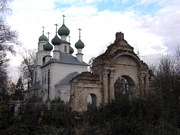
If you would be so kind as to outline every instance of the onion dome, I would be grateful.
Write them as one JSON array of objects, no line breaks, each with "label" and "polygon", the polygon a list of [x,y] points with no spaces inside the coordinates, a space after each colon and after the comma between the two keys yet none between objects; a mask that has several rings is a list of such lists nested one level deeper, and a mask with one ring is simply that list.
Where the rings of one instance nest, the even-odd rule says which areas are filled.
[{"label": "onion dome", "polygon": [[48,39],[44,34],[44,33],[39,37],[39,41],[48,41]]},{"label": "onion dome", "polygon": [[48,41],[44,46],[43,44],[43,49],[46,51],[52,51],[53,50],[53,46],[49,43],[49,35],[50,33],[48,31]]},{"label": "onion dome", "polygon": [[61,44],[61,40],[57,35],[57,33],[55,36],[51,41],[52,44],[55,45],[60,45]]},{"label": "onion dome", "polygon": [[70,46],[70,48],[69,53],[72,54],[74,53],[74,49]]},{"label": "onion dome", "polygon": [[43,45],[43,49],[46,51],[52,51],[53,49],[53,47],[49,42],[48,40],[47,44]]},{"label": "onion dome", "polygon": [[68,36],[70,34],[70,30],[68,29],[64,23],[64,18],[65,16],[63,14],[63,22],[62,26],[58,29],[58,34],[61,36],[66,35],[64,36]]},{"label": "onion dome", "polygon": [[84,44],[81,40],[80,38],[75,44],[75,47],[78,49],[83,49],[84,48]]},{"label": "onion dome", "polygon": [[68,36],[70,34],[70,30],[64,25],[66,24],[64,24],[59,28],[58,33],[60,36],[64,36],[62,35]]},{"label": "onion dome", "polygon": [[59,25],[55,24],[56,28],[56,33],[55,37],[51,40],[51,43],[54,45],[60,45],[61,43],[61,39],[58,37],[57,32],[57,26]]},{"label": "onion dome", "polygon": [[43,29],[42,34],[39,38],[39,41],[48,41],[48,39],[44,34],[44,29],[45,27],[43,25]]},{"label": "onion dome", "polygon": [[79,29],[79,40],[75,43],[75,47],[78,49],[83,49],[85,45],[84,44],[81,40],[81,32],[80,34],[81,29]]}]

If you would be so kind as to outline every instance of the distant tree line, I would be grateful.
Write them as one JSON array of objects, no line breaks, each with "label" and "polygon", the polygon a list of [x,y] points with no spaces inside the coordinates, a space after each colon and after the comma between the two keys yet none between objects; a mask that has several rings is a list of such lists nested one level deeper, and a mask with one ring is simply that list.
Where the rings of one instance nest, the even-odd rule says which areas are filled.
[{"label": "distant tree line", "polygon": [[[58,134],[69,135],[179,135],[180,133],[180,67],[178,61],[180,57],[172,58],[168,56],[161,59],[160,63],[157,67],[155,71],[155,78],[153,82],[154,90],[150,94],[145,97],[139,97],[129,100],[129,97],[127,95],[123,95],[118,99],[111,102],[106,105],[93,109],[83,113],[71,112],[70,111],[66,104],[64,104],[59,98],[51,102],[51,108],[49,111],[46,105],[37,106],[32,99],[24,103],[20,109],[17,116],[15,115],[8,109],[3,113],[5,117],[3,122],[1,122],[0,134],[12,135],[40,135],[49,134],[54,135]],[[21,85],[15,87],[17,91],[21,89]]]}]

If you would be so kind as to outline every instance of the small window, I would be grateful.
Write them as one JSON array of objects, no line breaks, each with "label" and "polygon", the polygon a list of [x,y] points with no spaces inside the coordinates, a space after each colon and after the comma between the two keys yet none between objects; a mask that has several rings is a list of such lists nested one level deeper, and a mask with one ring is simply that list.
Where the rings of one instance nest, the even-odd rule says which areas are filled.
[{"label": "small window", "polygon": [[44,66],[45,63],[45,57],[43,57],[42,62]]},{"label": "small window", "polygon": [[64,46],[64,51],[67,52],[67,46]]}]

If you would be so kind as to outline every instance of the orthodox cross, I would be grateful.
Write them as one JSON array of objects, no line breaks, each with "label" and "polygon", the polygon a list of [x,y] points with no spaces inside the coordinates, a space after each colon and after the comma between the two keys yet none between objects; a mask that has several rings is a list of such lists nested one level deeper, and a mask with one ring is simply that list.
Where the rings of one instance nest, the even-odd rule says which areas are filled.
[{"label": "orthodox cross", "polygon": [[50,32],[47,32],[48,36],[48,40],[49,38]]},{"label": "orthodox cross", "polygon": [[57,30],[58,24],[55,24],[56,29],[56,33],[57,35]]},{"label": "orthodox cross", "polygon": [[78,31],[79,29],[79,39],[81,39],[81,30],[83,30],[79,28]]},{"label": "orthodox cross", "polygon": [[44,34],[44,30],[45,28],[46,27],[42,26],[43,32],[42,30],[42,34]]},{"label": "orthodox cross", "polygon": [[65,21],[65,17],[67,16],[63,15],[63,25]]}]

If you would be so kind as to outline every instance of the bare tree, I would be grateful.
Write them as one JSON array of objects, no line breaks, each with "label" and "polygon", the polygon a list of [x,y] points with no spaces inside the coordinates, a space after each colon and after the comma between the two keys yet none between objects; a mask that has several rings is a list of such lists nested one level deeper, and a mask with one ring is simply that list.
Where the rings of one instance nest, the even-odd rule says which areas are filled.
[{"label": "bare tree", "polygon": [[92,57],[89,61],[88,64],[89,64],[89,68],[90,72],[92,72],[92,68],[93,60],[96,58]]},{"label": "bare tree", "polygon": [[180,45],[178,45],[176,49],[176,60],[177,66],[178,70],[177,68],[179,75],[180,73]]},{"label": "bare tree", "polygon": [[24,93],[24,86],[23,88],[22,78],[20,77],[17,82],[15,89],[15,95],[14,93],[15,97],[14,95],[15,100],[23,100],[24,96],[23,93],[24,95],[23,91]]},{"label": "bare tree", "polygon": [[180,91],[179,93],[180,87],[179,79],[180,77],[179,71],[180,71],[179,63],[177,62],[177,58],[173,59],[175,58],[173,57],[168,56],[162,59],[161,60],[159,66],[157,70],[156,82],[158,87],[161,92],[163,98],[165,98],[165,101],[170,99],[171,96],[174,101],[176,101],[180,96]]},{"label": "bare tree", "polygon": [[26,85],[26,83],[29,83],[29,85],[32,85],[33,75],[33,71],[35,66],[36,58],[36,50],[29,50],[23,49],[24,51],[21,55],[23,59],[20,66],[20,70],[22,74],[24,80],[25,80],[24,84],[25,83],[24,85]]},{"label": "bare tree", "polygon": [[[178,45],[176,51],[176,69],[178,77],[178,83],[180,84],[180,45]],[[179,85],[179,86],[180,86],[180,85]]]},{"label": "bare tree", "polygon": [[8,78],[6,69],[8,64],[8,60],[6,56],[7,56],[7,52],[15,53],[13,46],[18,44],[17,38],[17,34],[16,31],[11,30],[10,26],[7,25],[6,20],[5,21],[7,14],[8,16],[8,11],[10,11],[9,4],[12,1],[10,0],[1,0],[0,3],[0,99],[4,99],[5,96],[7,91]]}]

